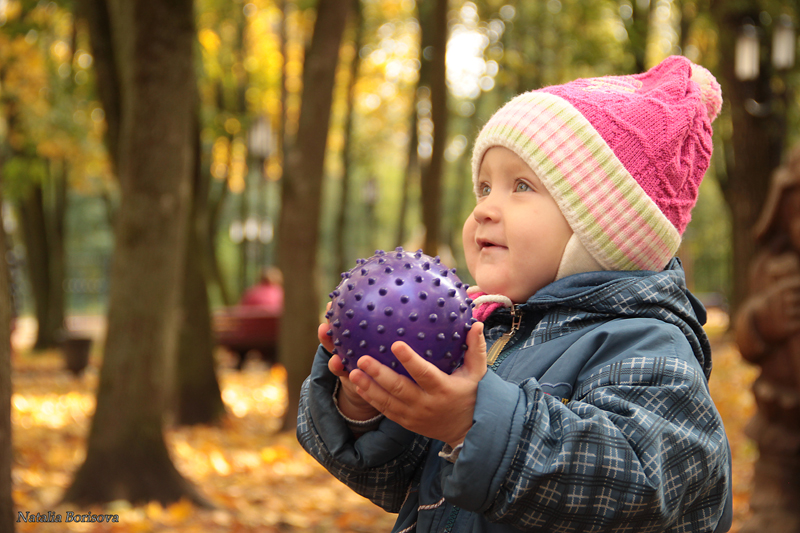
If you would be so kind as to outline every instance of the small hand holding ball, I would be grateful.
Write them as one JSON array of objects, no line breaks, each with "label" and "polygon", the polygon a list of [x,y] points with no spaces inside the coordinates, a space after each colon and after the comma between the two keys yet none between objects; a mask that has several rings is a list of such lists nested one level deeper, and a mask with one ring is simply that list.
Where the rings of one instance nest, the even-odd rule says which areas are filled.
[{"label": "small hand holding ball", "polygon": [[357,360],[364,355],[369,355],[403,375],[411,377],[392,352],[391,347],[395,341],[404,341],[416,352],[448,375],[461,365],[467,348],[465,341],[467,333],[475,321],[472,317],[472,302],[466,295],[466,287],[455,274],[455,269],[447,269],[438,258],[432,258],[419,251],[412,253],[399,248],[393,252],[378,251],[372,258],[358,260],[355,268],[342,274],[342,283],[331,293],[332,305],[326,316],[330,322],[335,354],[339,355],[346,370],[351,371],[357,367]]}]

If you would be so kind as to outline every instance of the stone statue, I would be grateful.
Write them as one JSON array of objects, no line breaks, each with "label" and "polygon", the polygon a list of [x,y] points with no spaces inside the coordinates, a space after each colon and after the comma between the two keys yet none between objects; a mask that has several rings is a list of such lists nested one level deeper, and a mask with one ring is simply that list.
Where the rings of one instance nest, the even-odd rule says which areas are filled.
[{"label": "stone statue", "polygon": [[753,491],[751,497],[752,517],[742,529],[742,533],[785,532],[800,532],[800,147],[791,154],[789,161],[775,172],[762,215],[756,226],[756,238],[761,250],[752,263],[749,295],[736,319],[736,339],[743,357],[749,362],[761,366],[761,373],[752,387],[758,411],[747,427],[747,434],[758,444],[759,456],[755,466]]}]

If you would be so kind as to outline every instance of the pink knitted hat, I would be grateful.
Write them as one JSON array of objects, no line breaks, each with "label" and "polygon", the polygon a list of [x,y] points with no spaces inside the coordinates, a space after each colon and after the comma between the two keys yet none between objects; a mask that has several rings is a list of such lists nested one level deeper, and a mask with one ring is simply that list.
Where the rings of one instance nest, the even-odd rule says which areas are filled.
[{"label": "pink knitted hat", "polygon": [[676,252],[696,201],[699,185],[708,167],[712,152],[712,122],[720,111],[722,99],[719,85],[708,71],[681,56],[672,56],[643,74],[582,79],[521,94],[502,107],[486,124],[476,140],[472,158],[473,182],[477,192],[477,179],[484,154],[492,146],[502,146],[512,150],[529,165],[552,195],[582,245],[603,268],[610,270],[662,270]]}]

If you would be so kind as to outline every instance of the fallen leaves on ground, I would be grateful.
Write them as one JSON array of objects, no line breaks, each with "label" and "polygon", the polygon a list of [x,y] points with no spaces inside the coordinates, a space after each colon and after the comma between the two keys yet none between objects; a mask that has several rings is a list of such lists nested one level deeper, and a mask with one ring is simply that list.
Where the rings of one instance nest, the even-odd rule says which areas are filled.
[{"label": "fallen leaves on ground", "polygon": [[[270,369],[253,360],[239,373],[228,363],[220,366],[219,378],[229,417],[222,425],[172,429],[167,432],[167,441],[176,467],[216,505],[216,509],[199,509],[185,500],[165,507],[155,502],[135,507],[123,501],[86,508],[58,505],[59,500],[85,456],[85,441],[94,408],[98,371],[96,362],[78,379],[65,371],[58,351],[38,355],[14,354],[12,414],[15,461],[13,467],[13,494],[17,511],[46,514],[51,511],[66,520],[67,514],[118,515],[119,523],[50,523],[17,522],[17,531],[55,532],[68,531],[95,532],[283,532],[368,532],[389,531],[395,518],[340,484],[300,448],[293,433],[277,432],[285,404],[284,371],[279,365]],[[755,410],[750,388],[758,370],[743,363],[734,344],[719,331],[714,332],[714,372],[709,386],[726,425],[734,460],[734,533],[748,516],[752,466],[758,452],[744,433],[744,426]]]},{"label": "fallen leaves on ground", "polygon": [[[75,471],[85,458],[85,442],[94,409],[98,370],[92,365],[82,377],[76,378],[63,369],[63,361],[58,351],[36,355],[15,354],[13,364],[12,424],[15,460],[12,471],[15,509],[33,515],[61,514],[62,523],[16,522],[18,532],[60,532],[65,530],[87,532],[258,532],[269,533],[293,531],[326,532],[365,532],[390,531],[395,517],[349,490],[331,476],[300,448],[293,433],[277,432],[285,405],[285,372],[279,365],[270,369],[252,360],[241,373],[224,364],[220,368],[219,379],[229,416],[222,425],[169,429],[166,437],[175,466],[217,507],[212,510],[201,509],[184,500],[163,508],[157,501],[135,507],[123,501],[86,508],[58,504]],[[65,523],[69,511],[77,515],[118,515],[119,523]]]},{"label": "fallen leaves on ground", "polygon": [[745,427],[755,413],[755,401],[752,395],[751,388],[753,382],[759,373],[759,368],[744,362],[737,348],[728,335],[714,335],[712,330],[712,343],[713,369],[709,385],[712,396],[724,422],[732,453],[734,522],[730,533],[737,533],[745,521],[751,514],[749,506],[750,494],[752,487],[752,473],[753,465],[758,455],[757,447],[745,434]]}]

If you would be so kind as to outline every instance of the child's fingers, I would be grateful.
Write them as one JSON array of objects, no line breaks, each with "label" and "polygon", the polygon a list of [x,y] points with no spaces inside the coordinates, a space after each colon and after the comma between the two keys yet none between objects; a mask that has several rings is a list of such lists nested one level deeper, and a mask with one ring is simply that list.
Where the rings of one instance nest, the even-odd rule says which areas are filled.
[{"label": "child's fingers", "polygon": [[366,356],[359,358],[358,367],[362,372],[352,372],[350,376],[354,384],[359,387],[361,396],[381,412],[391,417],[400,412],[414,397],[420,395],[419,387],[406,377],[399,374],[390,368],[371,357]]},{"label": "child's fingers", "polygon": [[406,343],[401,341],[397,341],[391,346],[392,351],[399,361],[408,372],[420,388],[424,390],[432,390],[440,384],[440,375],[442,372],[435,366],[421,357]]},{"label": "child's fingers", "polygon": [[328,368],[335,376],[348,378],[348,373],[343,364],[342,363],[341,358],[337,355],[333,355],[328,362]]},{"label": "child's fingers", "polygon": [[481,322],[476,322],[470,329],[467,335],[467,342],[468,348],[464,359],[463,370],[469,374],[482,377],[486,370],[487,349],[484,334],[484,324]]},{"label": "child's fingers", "polygon": [[326,322],[321,324],[318,329],[318,338],[320,342],[323,346],[328,352],[333,352],[334,346],[333,342],[332,337],[327,334],[330,329],[330,325]]}]

